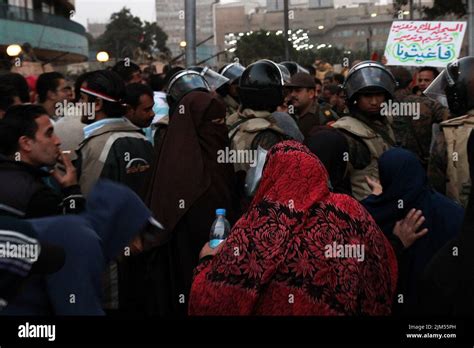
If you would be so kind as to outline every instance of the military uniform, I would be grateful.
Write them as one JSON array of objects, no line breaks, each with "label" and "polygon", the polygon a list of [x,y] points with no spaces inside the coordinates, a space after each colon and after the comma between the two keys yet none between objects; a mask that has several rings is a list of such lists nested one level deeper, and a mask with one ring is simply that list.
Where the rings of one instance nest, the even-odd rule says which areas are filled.
[{"label": "military uniform", "polygon": [[316,126],[320,126],[325,125],[329,123],[335,122],[339,118],[335,112],[332,109],[330,105],[326,103],[320,105],[318,102],[314,102],[311,107],[309,111],[301,116],[297,115],[294,117],[297,124],[301,132],[305,138],[308,137],[312,129]]},{"label": "military uniform", "polygon": [[[231,150],[257,150],[258,146],[267,150],[277,143],[288,138],[283,130],[277,124],[268,111],[255,111],[251,109],[245,109],[231,115],[226,119],[226,123],[229,129],[229,137],[231,141]],[[250,163],[235,163],[234,166],[236,172],[243,170],[246,172],[250,167]]]},{"label": "military uniform", "polygon": [[442,122],[435,135],[428,169],[428,174],[430,182],[435,189],[440,192],[453,199],[466,207],[472,183],[470,182],[468,156],[467,155],[467,142],[470,134],[474,126],[474,110],[470,110],[466,115]]},{"label": "military uniform", "polygon": [[395,95],[398,102],[409,103],[418,103],[420,108],[420,114],[418,119],[406,116],[394,116],[392,127],[395,134],[396,141],[405,148],[417,154],[425,168],[428,166],[429,157],[433,131],[433,125],[438,124],[450,118],[450,113],[448,109],[435,100],[424,96],[416,96],[404,90],[398,90]]},{"label": "military uniform", "polygon": [[226,106],[226,117],[227,117],[237,112],[239,108],[239,104],[232,96],[228,95],[222,98],[222,99]]},{"label": "military uniform", "polygon": [[359,113],[356,113],[351,116],[343,117],[332,124],[332,127],[342,130],[348,141],[349,145],[349,161],[348,172],[351,182],[354,197],[358,200],[362,200],[372,193],[365,177],[368,176],[377,179],[379,178],[378,165],[378,158],[386,151],[395,145],[395,138],[388,119],[382,117],[378,120],[372,120]]}]

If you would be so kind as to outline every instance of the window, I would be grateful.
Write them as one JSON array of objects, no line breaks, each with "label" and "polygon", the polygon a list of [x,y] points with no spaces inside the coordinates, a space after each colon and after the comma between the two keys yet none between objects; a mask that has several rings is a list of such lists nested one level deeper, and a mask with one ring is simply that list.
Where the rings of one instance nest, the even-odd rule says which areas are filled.
[{"label": "window", "polygon": [[50,14],[54,14],[54,7],[53,5],[46,2],[42,2],[42,12],[48,13]]}]

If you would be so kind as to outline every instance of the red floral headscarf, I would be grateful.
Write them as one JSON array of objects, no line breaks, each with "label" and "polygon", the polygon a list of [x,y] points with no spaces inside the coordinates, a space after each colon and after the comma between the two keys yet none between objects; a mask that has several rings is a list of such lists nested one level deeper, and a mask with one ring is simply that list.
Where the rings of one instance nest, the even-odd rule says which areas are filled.
[{"label": "red floral headscarf", "polygon": [[[397,272],[396,257],[389,243],[369,214],[356,200],[349,196],[331,193],[328,187],[328,175],[322,163],[304,146],[292,140],[277,144],[270,149],[259,187],[248,211],[236,224],[222,249],[212,260],[202,263],[197,269],[191,292],[189,313],[194,315],[390,315],[393,296],[396,288]],[[327,254],[329,246],[364,246],[363,262],[354,257],[336,257],[335,253]]]}]

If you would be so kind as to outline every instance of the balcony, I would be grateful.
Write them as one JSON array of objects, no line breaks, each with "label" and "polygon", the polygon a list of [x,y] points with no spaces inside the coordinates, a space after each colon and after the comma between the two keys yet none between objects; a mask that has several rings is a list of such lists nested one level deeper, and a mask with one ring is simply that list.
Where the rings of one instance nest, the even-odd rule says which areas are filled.
[{"label": "balcony", "polygon": [[88,44],[85,34],[85,28],[81,25],[66,18],[58,15],[54,15],[35,10],[4,4],[0,4],[0,53],[5,52],[5,47],[13,43],[20,44],[27,42],[33,47],[38,58],[46,61],[60,57],[59,63],[79,62],[87,59],[88,53]]}]

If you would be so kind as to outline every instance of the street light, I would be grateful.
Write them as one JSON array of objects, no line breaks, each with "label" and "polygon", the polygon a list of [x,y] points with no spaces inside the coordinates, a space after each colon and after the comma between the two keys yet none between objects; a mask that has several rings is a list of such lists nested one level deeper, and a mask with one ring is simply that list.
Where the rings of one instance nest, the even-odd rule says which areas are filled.
[{"label": "street light", "polygon": [[377,16],[377,13],[372,13],[371,16],[373,18]]},{"label": "street light", "polygon": [[22,49],[20,45],[16,44],[11,44],[13,45],[9,45],[6,50],[8,56],[12,57],[16,57],[17,56],[21,53]]},{"label": "street light", "polygon": [[323,25],[319,25],[318,28],[320,30],[324,29],[324,26]]},{"label": "street light", "polygon": [[104,51],[101,51],[97,53],[96,58],[98,62],[104,63],[109,61],[109,55],[108,53]]},{"label": "street light", "polygon": [[186,48],[187,44],[186,41],[181,41],[179,44],[179,45],[182,49]]}]

